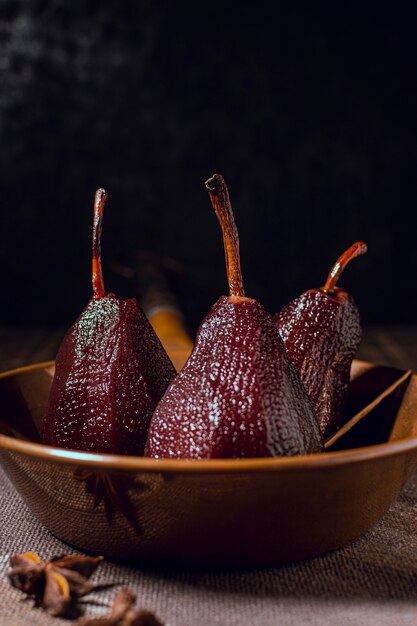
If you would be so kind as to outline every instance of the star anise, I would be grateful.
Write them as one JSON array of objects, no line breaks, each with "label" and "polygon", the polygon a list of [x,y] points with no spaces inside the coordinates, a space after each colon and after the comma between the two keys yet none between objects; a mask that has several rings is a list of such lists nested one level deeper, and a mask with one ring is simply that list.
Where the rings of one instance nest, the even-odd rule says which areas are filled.
[{"label": "star anise", "polygon": [[106,472],[93,471],[82,468],[74,472],[74,478],[85,483],[85,490],[94,496],[93,509],[98,507],[103,502],[107,520],[111,523],[116,512],[119,511],[127,520],[137,535],[141,533],[141,529],[137,514],[136,508],[130,497],[129,492],[132,488],[136,491],[146,491],[150,489],[149,485],[125,475]]},{"label": "star anise", "polygon": [[76,599],[86,595],[99,587],[88,580],[104,558],[75,555],[57,557],[49,561],[43,561],[36,553],[28,552],[10,557],[11,569],[8,574],[12,585],[21,590],[35,600],[35,604],[54,616],[69,616],[73,611]]},{"label": "star anise", "polygon": [[135,609],[133,606],[136,600],[136,596],[129,589],[125,588],[117,593],[114,600],[110,615],[103,617],[84,617],[77,621],[77,626],[165,626],[153,612],[146,609]]}]

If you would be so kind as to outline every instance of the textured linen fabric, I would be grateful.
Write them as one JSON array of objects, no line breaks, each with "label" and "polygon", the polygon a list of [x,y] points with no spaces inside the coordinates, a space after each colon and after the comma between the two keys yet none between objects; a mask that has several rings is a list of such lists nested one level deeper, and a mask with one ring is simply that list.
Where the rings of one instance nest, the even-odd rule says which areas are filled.
[{"label": "textured linen fabric", "polygon": [[[158,571],[129,567],[106,561],[100,566],[93,579],[100,582],[115,580],[128,585],[137,595],[139,605],[154,609],[169,626],[194,626],[198,623],[209,626],[250,626],[257,624],[264,626],[294,626],[299,624],[322,625],[415,625],[417,621],[417,474],[412,477],[403,493],[382,520],[362,538],[347,548],[310,560],[273,568],[219,571],[171,570]],[[35,519],[4,475],[0,472],[0,626],[41,626],[69,622],[48,617],[41,609],[32,609],[31,601],[23,601],[23,594],[10,586],[6,576],[10,554],[33,550],[46,559],[75,550],[55,538]],[[91,594],[88,598],[109,603],[117,590],[113,589]],[[103,607],[86,605],[87,614],[106,612]]]}]

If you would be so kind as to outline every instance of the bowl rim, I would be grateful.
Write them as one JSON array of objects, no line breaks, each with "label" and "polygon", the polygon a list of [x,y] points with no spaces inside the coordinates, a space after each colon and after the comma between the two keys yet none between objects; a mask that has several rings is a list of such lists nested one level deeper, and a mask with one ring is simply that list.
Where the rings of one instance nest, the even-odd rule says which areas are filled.
[{"label": "bowl rim", "polygon": [[[417,450],[417,437],[406,438],[396,441],[347,450],[325,452],[289,457],[269,457],[242,459],[218,459],[196,460],[158,459],[137,456],[104,454],[59,448],[0,434],[0,449],[37,459],[68,465],[82,465],[99,469],[109,469],[117,471],[184,473],[220,473],[297,471],[309,468],[320,469],[380,459]],[[0,373],[0,380],[35,370],[45,369],[54,365],[54,360],[32,364]]]}]

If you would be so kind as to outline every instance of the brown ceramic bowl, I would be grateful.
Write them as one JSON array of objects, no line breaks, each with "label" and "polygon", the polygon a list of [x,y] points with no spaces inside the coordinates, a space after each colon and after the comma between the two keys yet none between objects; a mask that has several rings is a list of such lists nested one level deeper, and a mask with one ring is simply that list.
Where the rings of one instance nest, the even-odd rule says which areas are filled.
[{"label": "brown ceramic bowl", "polygon": [[[50,531],[64,541],[83,550],[122,560],[157,563],[164,562],[221,565],[266,565],[313,556],[346,545],[370,528],[388,509],[417,463],[417,434],[414,420],[417,404],[417,377],[386,368],[355,362],[353,371],[352,395],[357,409],[367,405],[360,419],[353,420],[335,447],[355,446],[355,431],[362,446],[314,455],[286,458],[198,461],[153,460],[148,458],[92,454],[49,447],[39,443],[39,432],[51,382],[53,363],[33,365],[0,375],[0,461],[8,476],[30,509]],[[389,439],[385,443],[369,444],[373,440]]]}]

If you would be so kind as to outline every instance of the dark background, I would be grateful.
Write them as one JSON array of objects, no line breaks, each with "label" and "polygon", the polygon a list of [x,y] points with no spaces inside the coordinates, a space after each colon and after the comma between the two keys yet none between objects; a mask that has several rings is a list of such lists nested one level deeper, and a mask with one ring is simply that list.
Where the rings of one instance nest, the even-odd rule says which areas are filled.
[{"label": "dark background", "polygon": [[[366,323],[417,323],[416,112],[415,15],[392,8],[329,9],[265,2],[91,2],[20,0],[0,3],[0,155],[2,304],[0,314],[2,324],[68,325],[79,313],[90,296],[90,246],[93,193],[99,185],[109,191],[103,234],[104,262],[134,247],[177,258],[188,269],[182,285],[183,307],[193,328],[226,287],[221,235],[202,182],[214,171],[222,172],[228,182],[240,234],[246,293],[261,300],[273,312],[307,288],[322,285],[333,261],[356,239],[368,242],[369,254],[353,262],[340,282],[354,294]],[[107,288],[129,291],[107,270]]]}]

